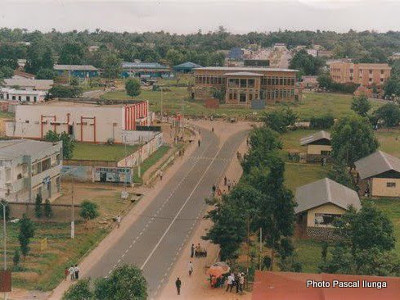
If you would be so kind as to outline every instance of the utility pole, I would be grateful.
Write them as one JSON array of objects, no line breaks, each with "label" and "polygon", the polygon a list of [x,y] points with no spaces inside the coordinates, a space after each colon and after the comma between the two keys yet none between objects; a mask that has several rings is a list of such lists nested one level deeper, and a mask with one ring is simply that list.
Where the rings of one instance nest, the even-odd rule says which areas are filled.
[{"label": "utility pole", "polygon": [[74,180],[73,176],[70,177],[72,178],[71,185],[71,239],[74,239],[75,235],[75,229],[74,222],[75,218],[74,211]]},{"label": "utility pole", "polygon": [[[7,269],[7,244],[6,239],[7,241],[6,232],[6,208],[7,204],[6,203],[2,201],[1,204],[3,208],[3,227],[4,251],[4,271],[8,270]],[[7,294],[8,293],[4,292],[4,299],[6,300],[7,298]]]},{"label": "utility pole", "polygon": [[260,245],[259,261],[259,270],[261,270],[262,258],[262,249],[263,245],[262,240],[262,227],[260,227],[260,241],[259,239]]}]

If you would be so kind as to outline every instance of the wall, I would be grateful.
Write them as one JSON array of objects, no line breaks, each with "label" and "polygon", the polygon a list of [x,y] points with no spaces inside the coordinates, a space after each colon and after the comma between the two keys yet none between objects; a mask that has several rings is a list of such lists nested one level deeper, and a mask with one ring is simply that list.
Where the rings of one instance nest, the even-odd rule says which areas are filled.
[{"label": "wall", "polygon": [[332,149],[331,145],[308,145],[307,148],[307,154],[316,154],[321,155],[321,151],[332,151]]},{"label": "wall", "polygon": [[336,214],[341,214],[345,213],[346,210],[335,205],[331,204],[326,204],[316,208],[308,210],[307,215],[307,227],[326,227],[323,225],[315,226],[315,221],[314,223],[316,213]]},{"label": "wall", "polygon": [[[381,196],[392,197],[400,197],[400,179],[392,178],[373,178],[372,181],[372,196],[376,196],[381,197]],[[395,182],[397,186],[393,187],[387,187],[387,182]]]}]

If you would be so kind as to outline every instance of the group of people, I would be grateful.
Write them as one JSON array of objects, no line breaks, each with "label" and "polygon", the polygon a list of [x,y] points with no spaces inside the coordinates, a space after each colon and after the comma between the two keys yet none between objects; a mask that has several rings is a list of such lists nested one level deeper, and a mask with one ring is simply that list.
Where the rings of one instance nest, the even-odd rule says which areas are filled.
[{"label": "group of people", "polygon": [[199,242],[196,247],[193,243],[191,246],[191,254],[190,256],[191,258],[196,257],[205,257],[207,256],[207,252],[206,249],[201,247]]},{"label": "group of people", "polygon": [[233,287],[236,287],[236,293],[242,293],[243,291],[244,284],[245,280],[245,274],[241,272],[237,272],[239,273],[232,273],[227,276],[227,278],[226,283],[227,281],[226,291],[232,292]]},{"label": "group of people", "polygon": [[69,275],[71,281],[78,280],[79,280],[79,274],[80,270],[78,266],[79,265],[72,265],[68,268],[66,268],[65,273],[66,280],[67,279]]}]

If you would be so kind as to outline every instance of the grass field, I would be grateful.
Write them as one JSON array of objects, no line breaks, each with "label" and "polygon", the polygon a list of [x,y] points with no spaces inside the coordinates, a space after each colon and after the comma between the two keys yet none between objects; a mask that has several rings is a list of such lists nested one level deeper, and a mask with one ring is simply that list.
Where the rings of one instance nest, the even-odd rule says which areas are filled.
[{"label": "grass field", "polygon": [[[76,222],[75,229],[75,239],[70,240],[70,223],[55,223],[35,222],[35,234],[30,245],[31,251],[25,260],[21,258],[20,268],[13,268],[12,258],[16,249],[19,245],[18,240],[19,224],[7,223],[8,247],[7,251],[8,259],[8,267],[13,270],[13,286],[25,289],[34,289],[46,291],[53,289],[63,280],[65,267],[78,263],[83,256],[105,237],[110,230],[109,225],[112,217],[125,210],[132,205],[129,201],[120,201],[120,191],[102,189],[94,186],[92,187],[76,184],[75,189],[75,202],[79,203],[84,200],[88,200],[98,203],[100,216],[94,220],[89,222],[87,226],[81,221]],[[63,194],[60,198],[56,200],[56,203],[69,203],[70,199],[70,184],[63,184]],[[46,250],[41,251],[40,246],[40,241],[46,237],[48,241],[48,246]],[[0,256],[0,260],[3,260],[3,252],[1,251]]]},{"label": "grass field", "polygon": [[[198,116],[213,115],[218,116],[229,115],[243,118],[257,116],[263,112],[245,108],[239,108],[226,105],[221,105],[219,109],[206,109],[201,102],[193,101],[189,101],[189,93],[187,87],[178,87],[170,86],[163,91],[163,110],[165,113],[172,114],[183,111],[185,115]],[[298,115],[300,119],[307,120],[316,115],[322,115],[330,113],[336,117],[348,115],[353,113],[350,108],[352,97],[351,95],[324,93],[304,92],[303,99],[299,102],[288,104]],[[161,105],[161,92],[147,88],[142,90],[141,94],[137,97],[133,98],[127,95],[124,90],[118,90],[106,93],[102,97],[102,99],[114,100],[112,99],[123,100],[131,99],[140,100],[149,100],[151,111],[160,112]],[[286,105],[284,104],[268,105],[265,111],[273,110]],[[381,105],[377,100],[371,100],[373,110]],[[163,80],[161,85],[169,85],[168,80]],[[175,84],[177,80],[172,80],[170,84]]]},{"label": "grass field", "polygon": [[[75,146],[72,159],[77,160],[88,160],[111,161],[118,161],[125,157],[125,146],[117,144],[112,145],[100,144],[76,143]],[[126,152],[128,155],[136,151],[140,147],[136,145],[134,146],[126,145]]]}]

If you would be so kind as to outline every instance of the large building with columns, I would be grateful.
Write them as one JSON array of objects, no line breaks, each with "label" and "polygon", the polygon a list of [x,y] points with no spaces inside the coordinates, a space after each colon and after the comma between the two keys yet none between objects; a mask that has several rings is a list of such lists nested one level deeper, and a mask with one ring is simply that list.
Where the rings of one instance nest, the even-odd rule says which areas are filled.
[{"label": "large building with columns", "polygon": [[215,97],[215,92],[219,91],[224,93],[224,97],[225,103],[246,106],[251,106],[252,101],[257,100],[263,100],[267,103],[286,102],[292,102],[300,97],[296,89],[296,76],[297,70],[253,67],[205,67],[194,69],[195,83],[192,94],[192,98],[199,100],[206,100]]},{"label": "large building with columns", "polygon": [[59,133],[66,132],[72,136],[76,141],[94,143],[108,143],[106,142],[120,143],[124,142],[125,137],[129,138],[136,129],[137,126],[147,126],[152,124],[153,116],[149,111],[147,101],[132,101],[128,104],[114,105],[101,105],[94,103],[82,102],[52,101],[45,104],[38,104],[33,106],[21,105],[17,105],[15,113],[15,121],[6,123],[6,134],[8,137],[38,139],[43,139],[49,130]]}]

